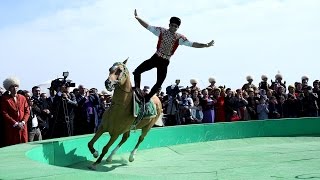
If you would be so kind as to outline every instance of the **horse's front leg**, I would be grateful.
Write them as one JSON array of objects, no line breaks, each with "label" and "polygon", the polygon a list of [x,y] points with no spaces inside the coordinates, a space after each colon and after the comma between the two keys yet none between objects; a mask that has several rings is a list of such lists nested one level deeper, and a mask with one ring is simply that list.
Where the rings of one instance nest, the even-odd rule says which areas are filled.
[{"label": "horse's front leg", "polygon": [[105,155],[108,151],[111,146],[116,140],[119,136],[120,135],[111,135],[110,139],[107,144],[108,145],[104,146],[101,154],[98,159],[97,159],[95,163],[92,164],[89,168],[93,170],[96,170],[96,166],[101,163],[102,160]]},{"label": "horse's front leg", "polygon": [[112,161],[113,155],[116,154],[117,150],[123,145],[121,144],[124,144],[129,137],[130,135],[130,131],[128,131],[124,133],[120,142],[117,146],[111,153],[108,157],[107,160],[107,162],[111,163]]},{"label": "horse's front leg", "polygon": [[91,153],[91,155],[92,153],[94,157],[97,158],[99,155],[98,150],[97,152],[94,148],[94,144],[104,132],[102,125],[100,125],[97,131],[94,136],[90,141],[88,144],[88,147]]}]

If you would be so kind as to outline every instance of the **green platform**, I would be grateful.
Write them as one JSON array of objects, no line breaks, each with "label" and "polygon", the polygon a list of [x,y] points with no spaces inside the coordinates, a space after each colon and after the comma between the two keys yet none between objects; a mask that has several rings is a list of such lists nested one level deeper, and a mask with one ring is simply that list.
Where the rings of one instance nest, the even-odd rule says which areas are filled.
[{"label": "green platform", "polygon": [[[141,145],[133,163],[128,163],[128,152],[132,150],[141,131],[132,132],[130,138],[121,148],[111,164],[102,163],[95,172],[87,168],[94,160],[87,148],[87,142],[91,139],[92,135],[81,136],[17,145],[0,149],[0,179],[153,179],[251,179],[320,179],[320,118],[304,118],[302,119],[293,119],[224,123],[169,127],[152,129]],[[95,147],[100,151],[108,140],[107,134],[98,140]]]}]

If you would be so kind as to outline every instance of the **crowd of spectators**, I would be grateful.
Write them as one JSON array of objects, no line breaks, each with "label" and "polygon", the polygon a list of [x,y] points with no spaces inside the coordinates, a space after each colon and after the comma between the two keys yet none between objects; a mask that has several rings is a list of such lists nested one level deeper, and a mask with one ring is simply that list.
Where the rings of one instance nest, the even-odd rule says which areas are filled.
[{"label": "crowd of spectators", "polygon": [[268,81],[268,77],[264,75],[261,76],[261,82],[255,85],[251,76],[246,77],[247,82],[239,89],[233,89],[222,86],[217,86],[215,78],[208,78],[209,84],[205,89],[199,89],[197,80],[193,79],[190,80],[190,85],[186,87],[179,86],[180,80],[176,80],[176,84],[166,87],[166,96],[163,92],[159,97],[162,99],[165,114],[164,119],[166,125],[174,125],[198,123],[211,123],[254,120],[276,119],[287,118],[314,117],[318,117],[318,105],[320,100],[319,95],[320,95],[319,80],[315,80],[309,86],[309,78],[304,76],[298,81],[291,85],[286,85],[281,74],[276,74],[275,81]]},{"label": "crowd of spectators", "polygon": [[[320,91],[319,85],[320,81],[315,79],[309,86],[309,78],[305,76],[295,83],[287,86],[281,74],[277,74],[274,81],[268,81],[268,77],[264,75],[261,76],[261,82],[255,85],[251,76],[245,77],[248,82],[238,89],[232,89],[225,86],[217,86],[215,78],[209,78],[208,86],[202,89],[198,85],[197,80],[191,78],[189,86],[180,86],[180,80],[176,80],[175,84],[166,87],[162,89],[156,94],[161,100],[163,107],[163,113],[162,120],[165,126],[179,125],[201,123],[211,123],[289,118],[310,117],[317,117]],[[96,88],[87,88],[81,85],[71,90],[66,84],[56,88],[49,88],[49,95],[38,86],[32,87],[31,91],[19,89],[19,80],[15,78],[7,78],[3,83],[4,88],[0,88],[0,147],[16,144],[54,138],[95,133],[94,132],[100,124],[103,112],[111,106],[112,94],[105,91],[98,92]],[[142,92],[148,93],[149,87],[146,85]]]}]

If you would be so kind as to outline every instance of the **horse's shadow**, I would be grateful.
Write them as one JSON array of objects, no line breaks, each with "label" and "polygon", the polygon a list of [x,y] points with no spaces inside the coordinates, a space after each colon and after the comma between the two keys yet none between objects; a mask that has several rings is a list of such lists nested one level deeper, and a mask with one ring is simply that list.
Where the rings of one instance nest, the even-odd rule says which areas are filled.
[{"label": "horse's shadow", "polygon": [[[88,161],[88,157],[86,157],[77,153],[76,152],[77,148],[74,148],[70,150],[66,151],[66,147],[65,149],[64,145],[65,144],[58,141],[52,141],[48,142],[36,142],[32,144],[38,144],[42,145],[42,149],[44,158],[50,166],[51,165],[58,166],[68,168],[83,170],[90,171],[94,171],[88,168],[93,164],[95,160],[93,159],[89,159]],[[100,164],[96,166],[96,170],[95,171],[104,172],[108,172],[113,170],[119,167],[126,166],[128,165],[128,160],[118,156],[118,159],[114,159],[111,163],[108,162],[104,159]]]},{"label": "horse's shadow", "polygon": [[70,168],[82,170],[90,171],[105,172],[109,172],[114,170],[117,168],[121,167],[128,166],[128,161],[124,159],[119,159],[117,160],[113,160],[111,163],[104,160],[98,165],[97,165],[95,170],[90,169],[90,166],[95,162],[91,160],[90,160],[79,162],[81,163],[75,164],[74,165],[67,167]]}]

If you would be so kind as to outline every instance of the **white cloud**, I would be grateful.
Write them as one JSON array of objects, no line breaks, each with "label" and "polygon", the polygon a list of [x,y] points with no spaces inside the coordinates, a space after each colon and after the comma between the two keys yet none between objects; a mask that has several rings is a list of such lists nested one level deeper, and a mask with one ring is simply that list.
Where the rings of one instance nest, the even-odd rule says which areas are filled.
[{"label": "white cloud", "polygon": [[[121,1],[113,2],[100,0],[95,3],[87,4],[80,8],[64,9],[48,17],[40,17],[31,22],[27,22],[18,26],[5,28],[0,31],[0,57],[3,70],[0,78],[3,79],[12,74],[18,75],[21,79],[23,87],[30,88],[35,84],[61,75],[62,71],[69,70],[71,79],[91,87],[103,88],[103,83],[107,75],[107,70],[114,61],[122,60],[129,56],[128,68],[132,71],[144,60],[152,56],[155,50],[157,38],[139,25],[133,16],[133,11],[136,7],[140,16],[152,25],[167,26],[170,16],[179,16],[183,20],[179,32],[183,33],[191,40],[202,42],[208,42],[213,38],[216,42],[216,47],[205,49],[197,49],[186,47],[179,47],[170,64],[168,76],[164,85],[169,85],[177,78],[181,79],[183,85],[189,85],[189,79],[194,78],[202,80],[201,87],[207,86],[209,76],[215,76],[219,84],[225,84],[234,88],[241,86],[245,81],[245,77],[250,74],[255,77],[256,85],[260,79],[261,74],[267,74],[271,79],[279,69],[289,83],[300,80],[301,75],[308,74],[313,79],[319,78],[315,64],[320,56],[318,49],[320,24],[318,20],[320,16],[318,9],[320,2],[312,0],[302,2],[298,0],[282,1],[277,0],[227,1],[213,1],[207,0],[186,2],[182,1],[170,1],[166,0],[157,2],[146,1],[142,2]],[[142,85],[151,85],[155,83],[156,76],[155,69],[142,75]]]}]

